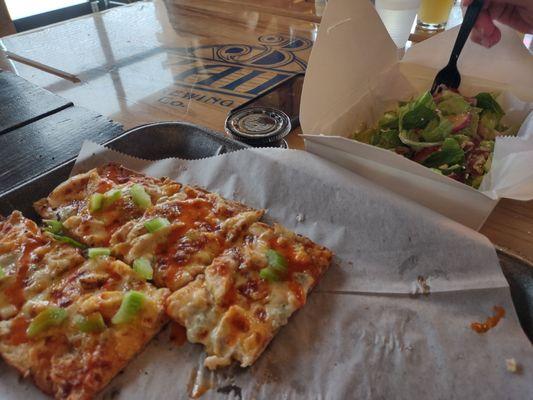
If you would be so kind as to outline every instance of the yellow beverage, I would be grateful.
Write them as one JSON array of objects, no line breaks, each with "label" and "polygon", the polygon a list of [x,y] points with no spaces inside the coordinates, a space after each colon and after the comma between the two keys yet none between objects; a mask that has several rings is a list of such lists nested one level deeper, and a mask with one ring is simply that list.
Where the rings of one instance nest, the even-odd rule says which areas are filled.
[{"label": "yellow beverage", "polygon": [[448,20],[452,7],[454,3],[454,0],[422,0],[419,11],[419,25],[422,25],[424,27],[436,29],[443,28]]}]

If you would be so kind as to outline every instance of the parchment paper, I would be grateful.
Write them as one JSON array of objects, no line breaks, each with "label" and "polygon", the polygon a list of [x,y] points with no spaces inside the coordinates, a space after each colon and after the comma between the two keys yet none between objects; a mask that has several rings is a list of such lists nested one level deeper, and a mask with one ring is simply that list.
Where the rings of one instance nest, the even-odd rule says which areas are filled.
[{"label": "parchment paper", "polygon": [[[181,182],[200,185],[229,198],[267,209],[267,220],[274,220],[332,249],[336,255],[334,263],[309,298],[308,304],[291,318],[288,325],[281,330],[255,365],[247,369],[233,367],[210,373],[202,367],[203,355],[201,346],[187,343],[178,346],[168,340],[168,332],[164,331],[111,384],[101,397],[125,399],[184,399],[204,391],[203,399],[436,399],[528,399],[533,389],[533,350],[518,322],[494,249],[487,239],[473,231],[388,191],[338,166],[306,152],[274,149],[246,150],[197,161],[170,159],[152,162],[132,158],[91,143],[85,143],[75,167],[75,174],[112,160],[154,176],[168,176]],[[17,381],[16,374],[1,364],[0,392],[7,398],[42,398],[29,383]],[[496,304],[505,307],[506,315],[496,327],[484,335],[470,330],[470,323],[485,320]],[[506,370],[505,361],[514,357],[523,371],[515,375]],[[418,277],[425,279],[430,293],[425,294]]]},{"label": "parchment paper", "polygon": [[393,152],[360,143],[351,139],[354,132],[365,126],[372,126],[384,112],[395,107],[400,100],[408,100],[429,89],[437,72],[446,65],[458,32],[457,28],[439,34],[410,48],[401,61],[394,45],[373,6],[367,0],[330,0],[321,22],[321,27],[310,58],[303,89],[300,118],[306,144],[306,150],[337,163],[358,173],[401,195],[475,229],[479,229],[500,198],[533,200],[533,152],[525,153],[533,144],[533,125],[523,124],[527,117],[533,118],[533,57],[521,43],[517,33],[502,26],[502,42],[490,49],[486,49],[469,41],[465,46],[458,63],[462,78],[460,92],[466,95],[473,95],[485,91],[501,93],[498,99],[506,112],[507,123],[514,126],[523,126],[518,138],[497,138],[491,175],[484,179],[479,191],[455,182]]}]

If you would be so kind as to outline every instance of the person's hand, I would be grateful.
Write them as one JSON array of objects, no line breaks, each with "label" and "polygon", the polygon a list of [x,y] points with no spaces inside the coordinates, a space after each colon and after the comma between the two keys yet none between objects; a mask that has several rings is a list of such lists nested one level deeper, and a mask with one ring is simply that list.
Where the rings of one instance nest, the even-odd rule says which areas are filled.
[{"label": "person's hand", "polygon": [[[485,0],[484,5],[472,32],[471,37],[473,41],[486,47],[491,47],[500,41],[501,37],[501,31],[495,26],[494,21],[499,21],[522,33],[533,33],[533,0]],[[463,6],[469,6],[474,0],[462,0]]]}]

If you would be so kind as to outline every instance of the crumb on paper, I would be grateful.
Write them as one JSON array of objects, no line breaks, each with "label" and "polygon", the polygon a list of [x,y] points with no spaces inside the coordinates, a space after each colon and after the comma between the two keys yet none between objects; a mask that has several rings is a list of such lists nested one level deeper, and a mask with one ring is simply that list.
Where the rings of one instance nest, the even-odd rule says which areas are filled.
[{"label": "crumb on paper", "polygon": [[512,373],[519,373],[520,371],[520,366],[513,357],[505,360],[507,371],[511,372]]},{"label": "crumb on paper", "polygon": [[410,295],[412,297],[417,297],[421,295],[429,295],[430,293],[430,289],[431,289],[429,285],[428,278],[426,278],[420,275],[421,276],[418,276],[416,281],[414,281],[412,285],[412,289]]},{"label": "crumb on paper", "polygon": [[296,218],[297,222],[301,223],[302,222],[305,220],[305,215],[301,213],[298,213],[296,216]]}]

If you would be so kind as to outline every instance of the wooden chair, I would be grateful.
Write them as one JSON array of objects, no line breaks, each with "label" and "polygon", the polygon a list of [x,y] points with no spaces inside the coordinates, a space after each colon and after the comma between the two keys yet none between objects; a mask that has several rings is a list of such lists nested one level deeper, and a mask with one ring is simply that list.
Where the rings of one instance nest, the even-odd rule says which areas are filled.
[{"label": "wooden chair", "polygon": [[16,31],[8,11],[4,0],[0,0],[0,37],[16,33]]}]

